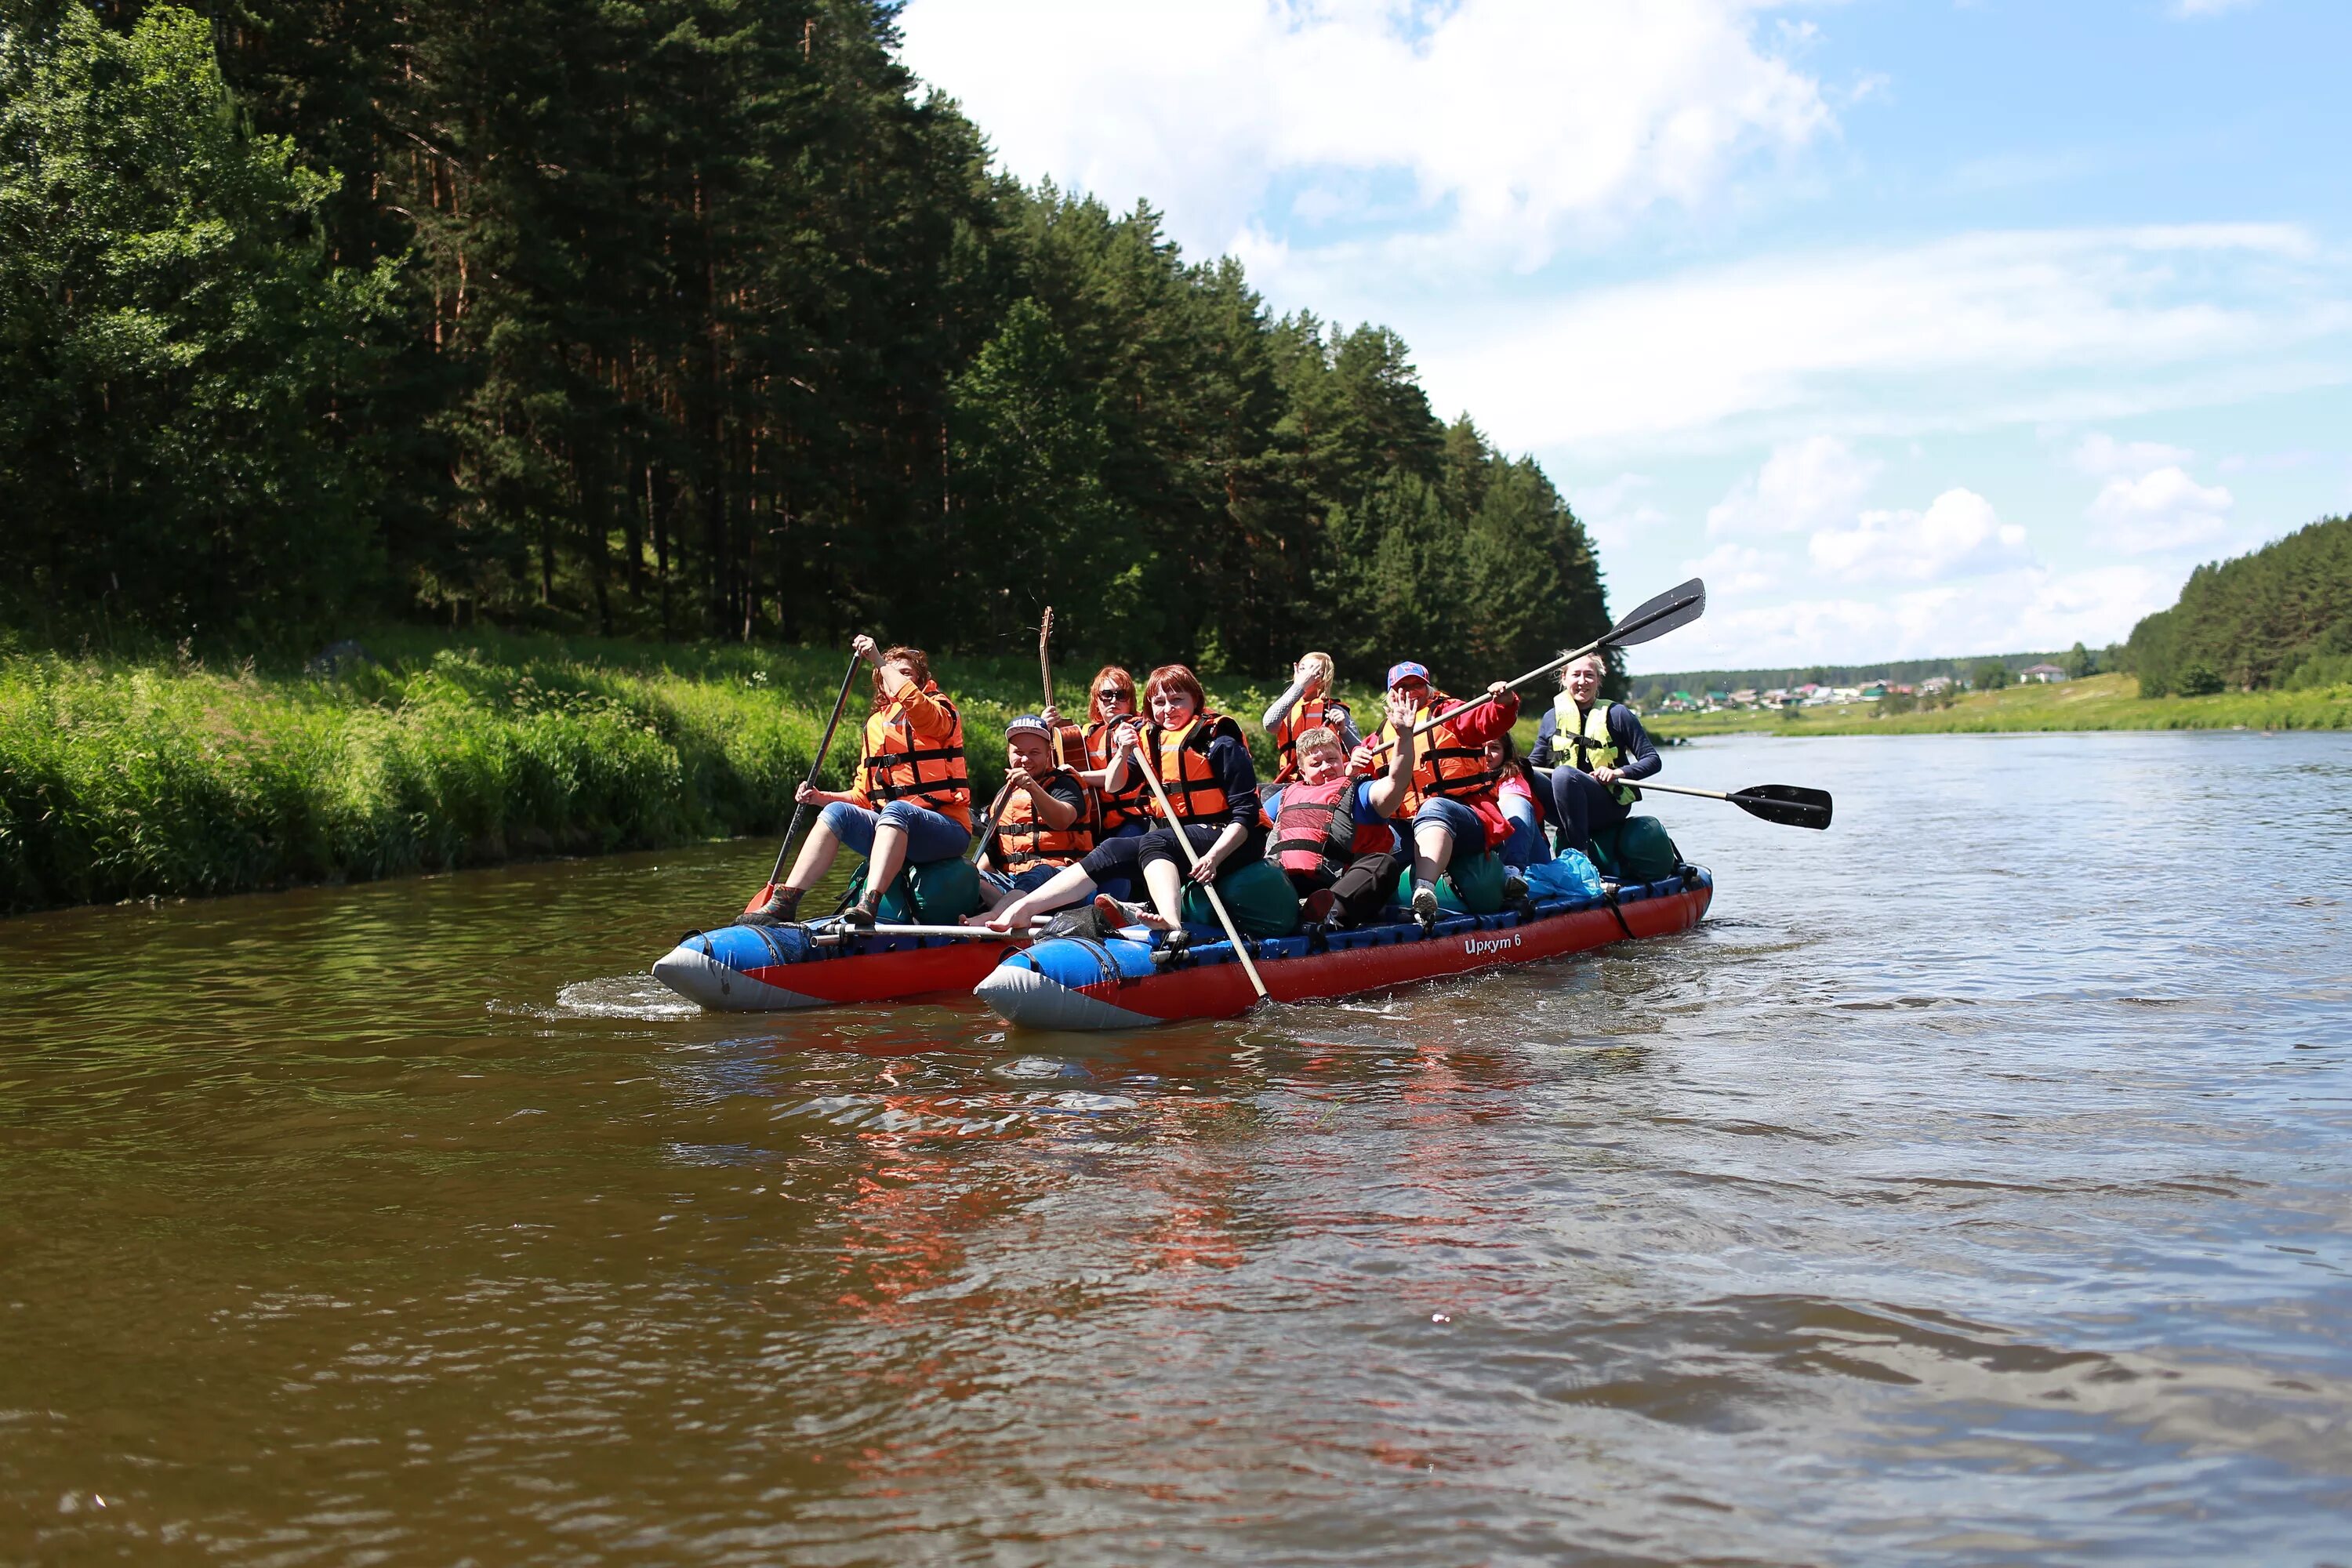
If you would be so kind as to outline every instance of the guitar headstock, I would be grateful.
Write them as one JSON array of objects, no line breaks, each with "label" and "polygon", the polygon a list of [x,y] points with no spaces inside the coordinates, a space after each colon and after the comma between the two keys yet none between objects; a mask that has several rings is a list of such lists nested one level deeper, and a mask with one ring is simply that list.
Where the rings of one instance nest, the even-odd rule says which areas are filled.
[{"label": "guitar headstock", "polygon": [[1039,647],[1042,654],[1046,648],[1054,627],[1054,611],[1049,605],[1044,609],[1039,634]]}]

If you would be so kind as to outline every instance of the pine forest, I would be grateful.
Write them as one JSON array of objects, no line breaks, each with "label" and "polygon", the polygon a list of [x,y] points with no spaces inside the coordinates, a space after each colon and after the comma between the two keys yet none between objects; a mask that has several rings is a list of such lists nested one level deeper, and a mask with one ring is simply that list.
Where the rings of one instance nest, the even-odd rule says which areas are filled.
[{"label": "pine forest", "polygon": [[1016,652],[1051,603],[1071,650],[1270,672],[1316,645],[1355,663],[1418,655],[1465,680],[1527,666],[1606,625],[1601,577],[1587,534],[1536,464],[1496,451],[1468,417],[1438,418],[1393,332],[1270,311],[1233,259],[1187,260],[1147,205],[1125,212],[994,171],[984,132],[898,60],[892,5],[867,0],[223,0],[211,9],[7,0],[0,26],[0,618],[47,640],[133,633],[219,647],[310,646],[355,616],[691,640],[837,643],[856,628],[964,654]]}]

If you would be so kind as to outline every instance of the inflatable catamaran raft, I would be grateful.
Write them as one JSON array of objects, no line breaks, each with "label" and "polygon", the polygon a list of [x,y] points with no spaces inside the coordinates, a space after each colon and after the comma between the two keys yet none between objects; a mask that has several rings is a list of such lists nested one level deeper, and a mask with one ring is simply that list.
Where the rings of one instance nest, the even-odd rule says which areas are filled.
[{"label": "inflatable catamaran raft", "polygon": [[[1230,942],[1196,940],[1181,954],[1162,958],[1155,937],[1138,930],[1100,941],[1069,938],[973,940],[922,933],[923,928],[881,926],[869,935],[832,926],[735,926],[688,935],[653,970],[669,988],[713,1011],[771,1011],[971,991],[1011,1025],[1045,1029],[1121,1029],[1181,1019],[1228,1017],[1245,1012],[1255,997]],[[1712,901],[1713,879],[1702,868],[1686,866],[1666,879],[1623,885],[1599,898],[1538,898],[1520,908],[1444,916],[1427,929],[1410,919],[1347,930],[1244,940],[1272,999],[1282,1002],[1326,1001],[1454,975],[1565,956],[1621,941],[1668,935],[1696,927]]]}]

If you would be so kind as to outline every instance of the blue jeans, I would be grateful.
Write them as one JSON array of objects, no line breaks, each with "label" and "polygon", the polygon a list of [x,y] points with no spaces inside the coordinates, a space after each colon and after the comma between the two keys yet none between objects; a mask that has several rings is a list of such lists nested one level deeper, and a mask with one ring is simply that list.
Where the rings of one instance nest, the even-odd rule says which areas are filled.
[{"label": "blue jeans", "polygon": [[1511,826],[1511,834],[1499,852],[1507,868],[1520,868],[1549,861],[1553,858],[1539,818],[1531,801],[1514,795],[1503,797],[1503,810]]},{"label": "blue jeans", "polygon": [[1455,853],[1471,857],[1482,853],[1486,847],[1486,824],[1473,809],[1458,801],[1433,795],[1425,799],[1412,817],[1413,825],[1434,824],[1447,828],[1453,835]]},{"label": "blue jeans", "polygon": [[864,856],[870,857],[877,826],[886,819],[907,836],[908,865],[956,858],[971,847],[971,831],[951,818],[905,798],[888,803],[878,812],[849,803],[834,803],[824,807],[818,822],[844,846]]}]

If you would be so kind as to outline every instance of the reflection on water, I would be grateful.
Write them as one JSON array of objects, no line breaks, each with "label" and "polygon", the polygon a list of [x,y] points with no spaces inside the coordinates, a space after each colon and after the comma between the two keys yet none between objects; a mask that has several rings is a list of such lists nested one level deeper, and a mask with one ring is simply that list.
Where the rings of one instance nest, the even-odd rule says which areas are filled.
[{"label": "reflection on water", "polygon": [[1686,938],[1400,994],[1118,1037],[1012,1035],[970,1001],[770,1018],[695,1014],[643,975],[679,929],[719,918],[766,869],[755,845],[185,905],[69,912],[0,924],[0,1560],[631,1562],[1118,1561],[2343,1561],[2352,1484],[2352,1204],[2347,1201],[2352,744],[2338,737],[2192,735],[1717,742],[1670,759],[1687,783],[1819,783],[1838,792],[1839,826],[1814,836],[1671,797],[1652,805],[1720,881],[1714,919]]}]

